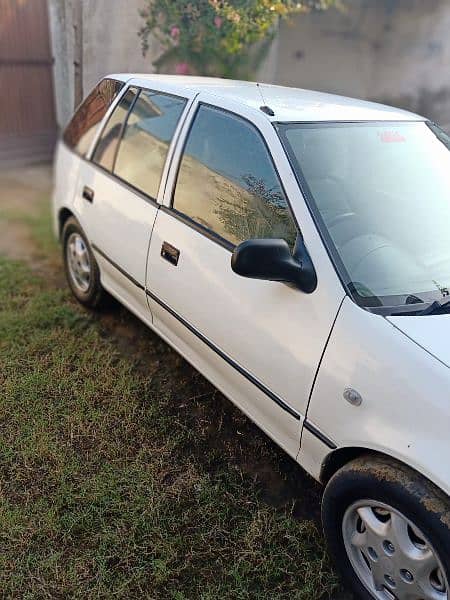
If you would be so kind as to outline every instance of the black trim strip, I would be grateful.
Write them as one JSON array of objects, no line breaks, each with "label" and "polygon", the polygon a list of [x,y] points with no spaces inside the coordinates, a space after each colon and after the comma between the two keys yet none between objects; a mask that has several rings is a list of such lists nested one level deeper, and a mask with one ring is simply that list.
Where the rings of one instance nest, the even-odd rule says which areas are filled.
[{"label": "black trim strip", "polygon": [[[297,420],[301,421],[301,415],[294,409],[275,394],[228,356],[179,315],[172,309],[151,292],[147,290],[138,282],[101,251],[96,245],[91,244],[92,248],[113,266],[123,275],[137,287],[143,291],[152,299],[182,324],[206,345],[243,376],[271,399],[281,408]],[[303,426],[329,448],[333,450],[337,449],[336,444],[325,435],[308,420],[304,417]]]},{"label": "black trim strip", "polygon": [[243,376],[274,401],[279,406],[297,420],[301,419],[301,415],[249,373],[238,364],[230,358],[195,328],[191,324],[186,321],[172,309],[151,292],[147,289],[146,294],[182,324],[192,333],[197,336],[200,340]]},{"label": "black trim strip", "polygon": [[92,249],[99,254],[106,260],[115,268],[125,277],[137,287],[144,292],[146,288],[142,285],[125,271],[118,265],[113,261],[94,244],[91,244]]},{"label": "black trim strip", "polygon": [[311,433],[321,441],[329,448],[336,451],[337,447],[336,444],[332,441],[325,435],[316,427],[309,421],[305,417],[304,423],[304,427]]},{"label": "black trim strip", "polygon": [[170,215],[174,218],[185,224],[196,231],[203,234],[204,236],[231,252],[233,252],[236,246],[224,238],[220,236],[213,231],[195,221],[188,216],[182,213],[173,207],[168,207],[164,205],[160,205],[160,210],[165,213]]}]

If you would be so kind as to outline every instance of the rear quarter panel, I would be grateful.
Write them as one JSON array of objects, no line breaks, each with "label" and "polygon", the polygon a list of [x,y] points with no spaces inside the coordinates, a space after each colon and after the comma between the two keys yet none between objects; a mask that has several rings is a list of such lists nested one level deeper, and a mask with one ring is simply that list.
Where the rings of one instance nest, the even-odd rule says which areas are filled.
[{"label": "rear quarter panel", "polygon": [[55,154],[54,171],[54,177],[52,201],[53,207],[53,228],[55,236],[59,238],[59,215],[62,208],[67,208],[73,212],[73,203],[79,171],[81,159],[60,140],[57,145]]}]

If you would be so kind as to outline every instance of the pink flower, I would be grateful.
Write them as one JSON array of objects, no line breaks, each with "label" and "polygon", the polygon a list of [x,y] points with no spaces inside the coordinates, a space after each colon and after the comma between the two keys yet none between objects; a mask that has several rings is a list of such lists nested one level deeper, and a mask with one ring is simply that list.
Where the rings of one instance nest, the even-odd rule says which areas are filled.
[{"label": "pink flower", "polygon": [[189,70],[189,65],[185,62],[181,62],[183,63],[178,63],[175,68],[175,73],[178,75],[185,75],[189,74],[190,68]]},{"label": "pink flower", "polygon": [[217,29],[220,29],[223,23],[223,19],[219,16],[217,14],[214,19],[214,24]]},{"label": "pink flower", "polygon": [[176,26],[173,26],[170,31],[170,34],[173,39],[177,39],[179,37],[180,33],[180,28]]}]

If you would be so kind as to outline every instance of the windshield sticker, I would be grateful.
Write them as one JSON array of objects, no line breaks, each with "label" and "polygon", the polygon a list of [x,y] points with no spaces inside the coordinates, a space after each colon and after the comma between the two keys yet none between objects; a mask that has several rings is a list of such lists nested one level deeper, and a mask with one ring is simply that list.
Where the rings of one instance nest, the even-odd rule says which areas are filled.
[{"label": "windshield sticker", "polygon": [[378,136],[382,143],[399,143],[406,142],[406,138],[399,132],[394,130],[387,130],[378,132]]}]

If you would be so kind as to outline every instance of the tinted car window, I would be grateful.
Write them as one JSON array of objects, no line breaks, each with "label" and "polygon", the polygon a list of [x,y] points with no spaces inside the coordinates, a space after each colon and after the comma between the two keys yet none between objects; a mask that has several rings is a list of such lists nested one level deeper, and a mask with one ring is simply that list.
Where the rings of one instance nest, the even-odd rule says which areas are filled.
[{"label": "tinted car window", "polygon": [[109,171],[113,170],[117,147],[125,120],[128,114],[130,108],[136,96],[137,91],[134,87],[128,90],[112,113],[102,133],[93,156],[93,162],[101,166]]},{"label": "tinted car window", "polygon": [[124,134],[119,146],[114,172],[119,177],[153,198],[157,197],[161,177],[170,143],[186,103],[185,99],[149,91],[142,90],[128,118]]},{"label": "tinted car window", "polygon": [[293,247],[296,237],[296,228],[288,208],[288,204],[267,148],[259,132],[248,122],[236,116],[214,108],[202,106],[197,113],[187,141],[181,163],[174,198],[174,208],[233,244],[254,238],[283,238]]},{"label": "tinted car window", "polygon": [[63,135],[63,139],[68,146],[84,157],[89,149],[95,135],[98,126],[117,95],[125,83],[109,79],[103,79],[96,87],[80,106],[67,127]]}]

